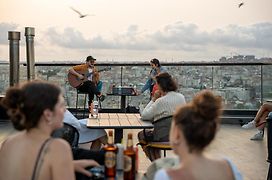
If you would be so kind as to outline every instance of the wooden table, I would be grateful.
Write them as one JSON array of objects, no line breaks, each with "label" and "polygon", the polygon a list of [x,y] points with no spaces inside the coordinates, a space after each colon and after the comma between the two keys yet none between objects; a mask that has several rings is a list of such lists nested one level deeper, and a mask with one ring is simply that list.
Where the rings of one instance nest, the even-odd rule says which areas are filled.
[{"label": "wooden table", "polygon": [[99,129],[114,129],[114,137],[115,143],[120,143],[123,137],[123,129],[149,129],[153,128],[153,124],[151,122],[147,121],[142,121],[140,115],[141,114],[123,113],[100,113],[97,118],[89,118],[87,122],[87,126],[88,128]]}]

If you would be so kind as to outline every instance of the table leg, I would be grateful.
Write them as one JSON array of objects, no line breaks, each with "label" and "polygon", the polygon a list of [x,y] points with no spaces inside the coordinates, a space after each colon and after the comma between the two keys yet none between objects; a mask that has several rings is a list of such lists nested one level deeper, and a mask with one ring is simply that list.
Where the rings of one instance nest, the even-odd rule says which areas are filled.
[{"label": "table leg", "polygon": [[125,95],[121,95],[121,110],[122,112],[126,112],[126,96]]},{"label": "table leg", "polygon": [[123,129],[115,129],[114,140],[115,143],[121,143],[121,141],[123,137]]}]

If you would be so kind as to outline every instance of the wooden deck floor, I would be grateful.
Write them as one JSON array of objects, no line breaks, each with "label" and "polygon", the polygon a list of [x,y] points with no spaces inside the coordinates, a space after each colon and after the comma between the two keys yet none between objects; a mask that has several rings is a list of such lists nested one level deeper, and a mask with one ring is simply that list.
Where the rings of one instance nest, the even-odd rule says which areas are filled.
[{"label": "wooden deck floor", "polygon": [[[257,131],[255,130],[243,130],[240,126],[236,125],[222,125],[214,141],[206,150],[207,153],[213,156],[223,156],[227,157],[233,161],[241,172],[245,180],[262,180],[266,179],[267,172],[268,168],[268,163],[266,162],[267,154],[267,150],[266,133],[263,141],[252,141],[248,139]],[[139,171],[143,174],[151,163],[145,156],[140,147],[139,150],[139,159],[140,157]],[[0,144],[3,140],[9,134],[14,132],[11,127],[6,125],[0,124]],[[133,130],[134,136],[134,142],[136,142],[137,132],[140,130]],[[174,156],[173,151],[168,151],[167,156]],[[127,137],[128,130],[124,130],[124,137]],[[128,131],[131,132],[131,130]]]}]

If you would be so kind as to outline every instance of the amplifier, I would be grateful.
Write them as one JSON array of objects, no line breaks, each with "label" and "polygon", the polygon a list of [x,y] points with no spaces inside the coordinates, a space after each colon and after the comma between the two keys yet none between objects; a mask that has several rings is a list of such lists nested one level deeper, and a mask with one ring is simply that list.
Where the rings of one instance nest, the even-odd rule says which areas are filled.
[{"label": "amplifier", "polygon": [[131,87],[113,87],[112,90],[112,94],[121,95],[129,95],[127,96],[131,95],[135,95],[136,93],[135,94],[135,89]]}]

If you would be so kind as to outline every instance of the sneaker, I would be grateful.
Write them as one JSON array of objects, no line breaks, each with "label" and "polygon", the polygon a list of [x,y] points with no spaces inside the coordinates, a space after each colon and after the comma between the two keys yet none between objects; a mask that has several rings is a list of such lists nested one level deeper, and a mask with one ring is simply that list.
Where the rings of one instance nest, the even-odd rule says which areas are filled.
[{"label": "sneaker", "polygon": [[257,141],[263,140],[264,132],[265,131],[261,130],[257,132],[254,136],[250,138],[250,140]]},{"label": "sneaker", "polygon": [[101,95],[99,98],[99,99],[102,103],[105,99],[105,95]]},{"label": "sneaker", "polygon": [[245,129],[250,129],[255,127],[255,121],[253,120],[249,122],[248,123],[243,125],[242,128]]}]

